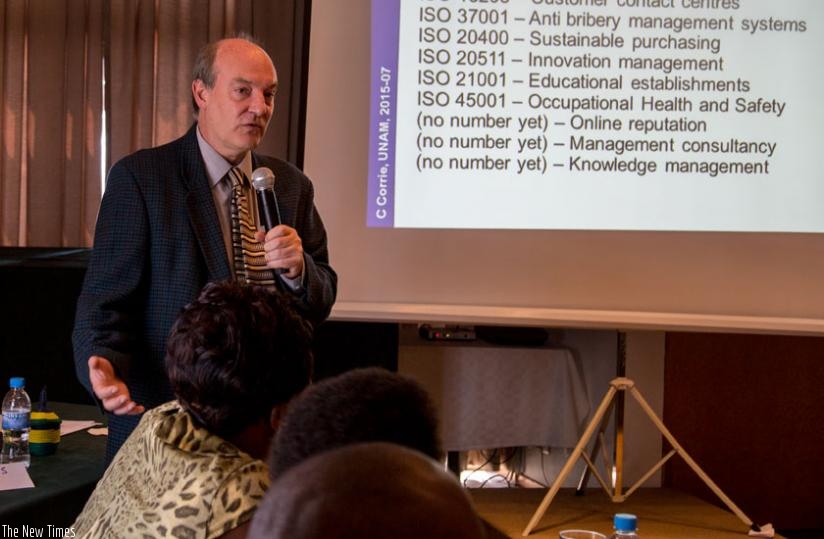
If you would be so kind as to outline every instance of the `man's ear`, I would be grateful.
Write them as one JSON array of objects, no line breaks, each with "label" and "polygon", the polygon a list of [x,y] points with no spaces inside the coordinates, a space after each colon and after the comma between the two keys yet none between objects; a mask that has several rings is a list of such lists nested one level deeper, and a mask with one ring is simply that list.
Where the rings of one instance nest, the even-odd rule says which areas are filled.
[{"label": "man's ear", "polygon": [[288,409],[288,403],[284,403],[276,405],[272,409],[270,415],[270,427],[276,432],[278,428],[286,413]]},{"label": "man's ear", "polygon": [[197,79],[192,82],[192,91],[193,97],[199,108],[203,108],[206,102],[208,95],[208,90],[209,90],[202,80]]}]

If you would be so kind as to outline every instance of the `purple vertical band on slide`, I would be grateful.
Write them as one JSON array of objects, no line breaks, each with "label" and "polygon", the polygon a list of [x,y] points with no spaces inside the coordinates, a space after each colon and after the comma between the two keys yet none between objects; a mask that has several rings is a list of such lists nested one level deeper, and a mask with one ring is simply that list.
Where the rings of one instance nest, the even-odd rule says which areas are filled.
[{"label": "purple vertical band on slide", "polygon": [[371,8],[371,71],[370,94],[370,133],[367,202],[367,227],[394,227],[394,182],[397,87],[397,76],[400,0],[373,0]]}]

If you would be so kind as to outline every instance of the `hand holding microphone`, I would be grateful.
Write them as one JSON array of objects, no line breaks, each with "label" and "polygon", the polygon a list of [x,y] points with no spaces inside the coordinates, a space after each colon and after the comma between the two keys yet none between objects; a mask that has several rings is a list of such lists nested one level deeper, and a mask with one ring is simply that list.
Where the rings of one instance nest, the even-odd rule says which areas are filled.
[{"label": "hand holding microphone", "polygon": [[271,169],[263,166],[253,170],[251,182],[256,193],[259,216],[259,222],[263,224],[266,235],[262,240],[266,254],[267,262],[280,264],[273,270],[278,274],[283,274],[290,278],[297,278],[303,273],[303,252],[301,240],[294,229],[285,225],[279,228],[275,234],[270,234],[271,230],[282,224],[277,198],[274,190],[275,176]]}]

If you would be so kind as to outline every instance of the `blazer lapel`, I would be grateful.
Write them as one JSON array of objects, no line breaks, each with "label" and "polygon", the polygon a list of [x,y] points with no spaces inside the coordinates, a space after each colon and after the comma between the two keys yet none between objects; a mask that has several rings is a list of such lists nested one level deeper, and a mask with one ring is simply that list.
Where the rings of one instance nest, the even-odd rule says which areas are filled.
[{"label": "blazer lapel", "polygon": [[232,277],[223,237],[215,206],[214,200],[198,146],[195,130],[196,123],[184,137],[181,155],[181,170],[184,183],[188,189],[186,196],[186,204],[191,224],[204,258],[211,280],[225,280]]}]

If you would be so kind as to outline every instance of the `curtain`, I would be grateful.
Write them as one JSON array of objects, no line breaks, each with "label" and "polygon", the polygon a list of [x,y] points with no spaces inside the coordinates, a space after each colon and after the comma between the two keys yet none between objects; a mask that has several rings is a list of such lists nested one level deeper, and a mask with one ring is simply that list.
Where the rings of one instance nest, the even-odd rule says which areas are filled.
[{"label": "curtain", "polygon": [[101,72],[102,0],[1,0],[0,5],[0,61],[2,108],[0,115],[3,149],[0,159],[0,240],[4,246],[73,246],[89,244],[100,196],[100,111],[102,107],[100,92]]},{"label": "curtain", "polygon": [[300,124],[302,71],[298,51],[302,50],[304,0],[0,0],[0,92],[3,153],[0,157],[0,246],[91,247],[105,173],[114,161],[138,149],[159,145],[182,135],[192,125],[191,71],[197,51],[207,42],[244,31],[258,39],[273,58],[280,80],[275,113],[259,152],[295,160],[296,134]]}]

